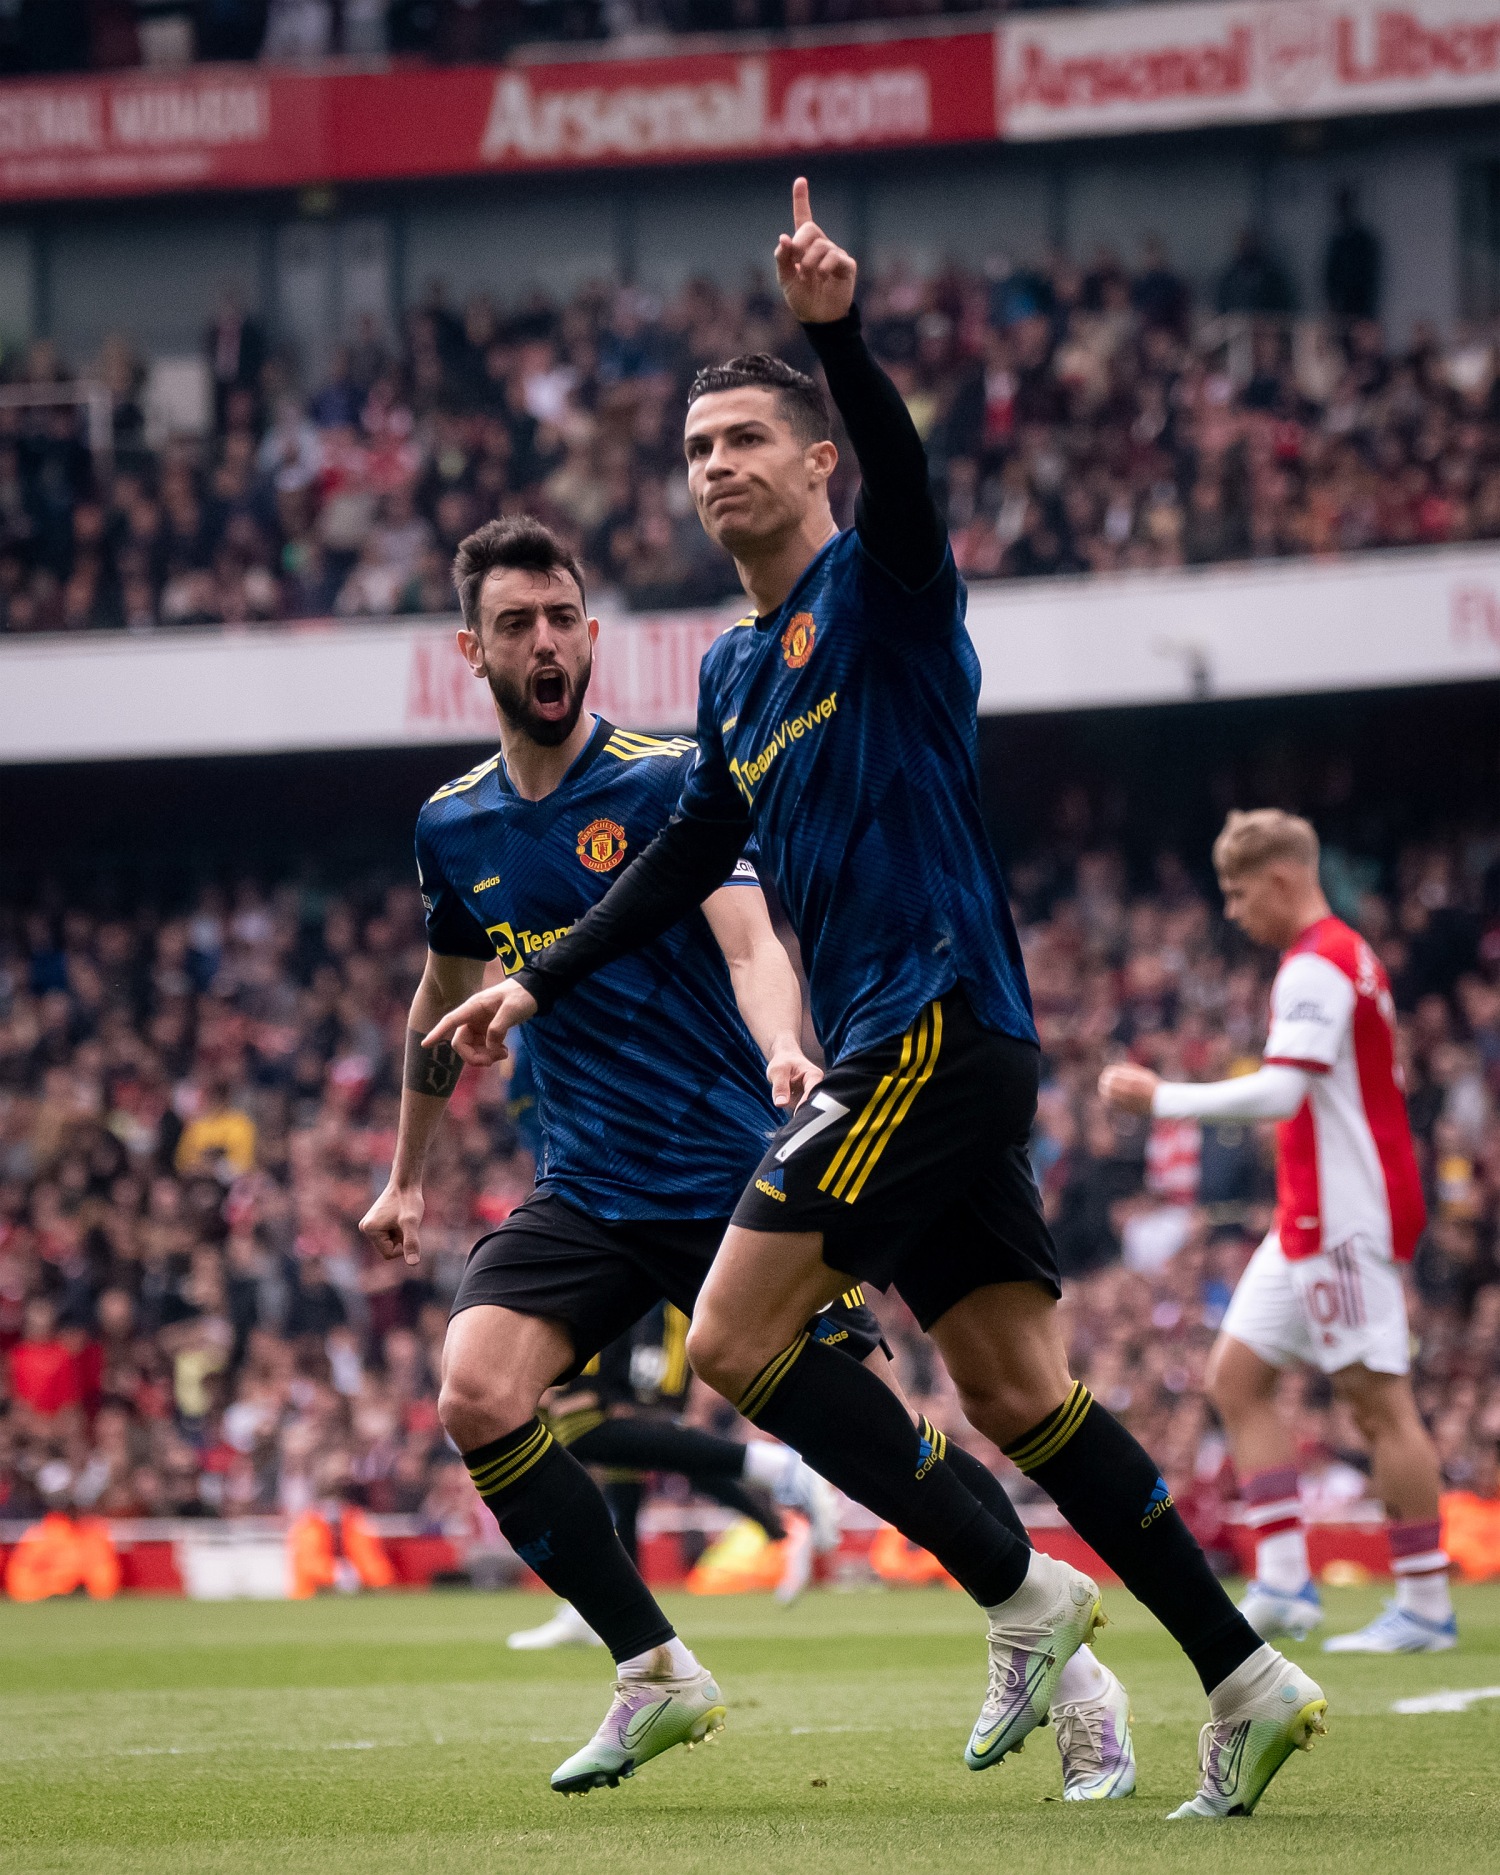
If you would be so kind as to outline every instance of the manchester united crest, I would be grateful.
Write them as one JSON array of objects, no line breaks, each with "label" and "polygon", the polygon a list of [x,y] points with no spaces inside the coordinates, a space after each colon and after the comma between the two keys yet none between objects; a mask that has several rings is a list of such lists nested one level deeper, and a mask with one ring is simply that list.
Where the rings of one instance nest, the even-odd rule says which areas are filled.
[{"label": "manchester united crest", "polygon": [[808,612],[799,612],[790,619],[781,637],[781,644],[785,663],[791,669],[800,669],[807,664],[814,646],[816,627],[814,615]]},{"label": "manchester united crest", "polygon": [[627,846],[625,831],[622,826],[612,820],[600,818],[592,822],[578,833],[576,849],[577,857],[586,868],[596,873],[605,873],[620,864]]}]

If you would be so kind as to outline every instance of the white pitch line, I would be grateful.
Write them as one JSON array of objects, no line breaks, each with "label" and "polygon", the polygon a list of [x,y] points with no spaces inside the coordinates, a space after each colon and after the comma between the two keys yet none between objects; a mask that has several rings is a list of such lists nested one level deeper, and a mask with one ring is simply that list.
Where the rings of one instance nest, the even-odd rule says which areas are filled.
[{"label": "white pitch line", "polygon": [[1404,1715],[1417,1715],[1435,1713],[1461,1713],[1480,1702],[1500,1698],[1500,1685],[1468,1689],[1450,1690],[1445,1689],[1433,1694],[1403,1699],[1394,1702],[1390,1709],[1394,1713]]}]

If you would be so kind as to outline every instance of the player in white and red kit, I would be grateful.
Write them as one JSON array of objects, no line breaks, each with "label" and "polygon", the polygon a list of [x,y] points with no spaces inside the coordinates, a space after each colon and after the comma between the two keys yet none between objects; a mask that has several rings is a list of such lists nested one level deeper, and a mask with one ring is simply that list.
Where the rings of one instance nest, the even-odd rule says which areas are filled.
[{"label": "player in white and red kit", "polygon": [[1309,822],[1274,810],[1231,814],[1213,850],[1228,917],[1253,939],[1285,953],[1272,990],[1272,1020],[1261,1069],[1241,1078],[1211,1084],[1165,1083],[1145,1068],[1123,1064],[1104,1071],[1100,1093],[1114,1105],[1159,1117],[1227,1121],[1279,1120],[1276,1225],[1249,1262],[1224,1319],[1209,1367],[1209,1391],[1225,1425],[1257,1543],[1256,1573],[1241,1608],[1261,1634],[1305,1636],[1323,1617],[1309,1567],[1293,1447],[1274,1400],[1278,1368],[1297,1359],[1326,1372],[1371,1446],[1375,1484],[1387,1507],[1396,1601],[1367,1628],[1326,1641],[1326,1650],[1381,1653],[1435,1651],[1454,1646],[1456,1631],[1440,1534],[1438,1458],[1415,1406],[1409,1376],[1410,1337],[1399,1264],[1409,1261],[1425,1222],[1425,1207],[1395,1052],[1395,1010],[1386,974],[1367,942],[1332,913],[1318,881],[1318,839]]}]

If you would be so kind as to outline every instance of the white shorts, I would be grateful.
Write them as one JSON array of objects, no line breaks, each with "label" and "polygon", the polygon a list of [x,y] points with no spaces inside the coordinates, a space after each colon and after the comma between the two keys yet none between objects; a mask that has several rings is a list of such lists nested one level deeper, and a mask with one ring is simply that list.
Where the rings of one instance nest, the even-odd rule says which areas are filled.
[{"label": "white shorts", "polygon": [[1294,1359],[1311,1363],[1328,1375],[1357,1364],[1378,1373],[1405,1374],[1409,1371],[1410,1335],[1401,1277],[1393,1260],[1356,1240],[1306,1259],[1288,1260],[1274,1232],[1260,1245],[1247,1266],[1221,1324],[1222,1332],[1243,1343],[1268,1364],[1279,1367]]}]

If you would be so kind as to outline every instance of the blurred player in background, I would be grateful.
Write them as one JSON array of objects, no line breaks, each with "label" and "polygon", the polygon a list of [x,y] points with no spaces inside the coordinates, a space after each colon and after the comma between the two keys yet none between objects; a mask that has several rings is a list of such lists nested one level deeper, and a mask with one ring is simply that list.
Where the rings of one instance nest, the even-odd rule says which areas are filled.
[{"label": "blurred player in background", "polygon": [[1275,1228],[1254,1254],[1229,1305],[1209,1366],[1209,1390],[1225,1425],[1257,1542],[1256,1573],[1241,1608],[1260,1634],[1304,1637],[1324,1615],[1309,1565],[1291,1437],[1275,1400],[1278,1371],[1293,1359],[1312,1363],[1328,1376],[1371,1447],[1375,1487],[1387,1505],[1396,1599],[1369,1627],[1325,1641],[1325,1651],[1387,1654],[1451,1649],[1457,1634],[1439,1525],[1440,1463],[1417,1410],[1409,1377],[1410,1337],[1399,1265],[1410,1260],[1425,1221],[1424,1202],[1395,1052],[1395,1010],[1386,973],[1365,940],[1333,914],[1319,882],[1318,838],[1308,821],[1274,810],[1231,814],[1213,852],[1228,917],[1252,939],[1284,953],[1271,997],[1272,1018],[1262,1068],[1249,1076],[1208,1084],[1164,1083],[1144,1067],[1121,1064],[1104,1070],[1100,1093],[1119,1108],[1153,1116],[1221,1121],[1278,1121],[1278,1207]]},{"label": "blurred player in background", "polygon": [[[759,1525],[770,1543],[782,1546],[778,1601],[794,1602],[811,1579],[815,1554],[835,1551],[840,1533],[836,1494],[787,1447],[771,1441],[740,1442],[679,1423],[693,1380],[686,1354],[687,1315],[665,1302],[594,1357],[568,1392],[544,1402],[547,1427],[581,1462],[604,1474],[602,1486],[620,1543],[638,1567],[637,1519],[644,1494],[644,1473],[677,1473],[699,1493]],[[568,1644],[602,1644],[578,1612],[565,1602],[548,1622],[510,1635],[511,1648],[533,1650]],[[789,1511],[784,1522],[777,1504]]]}]

